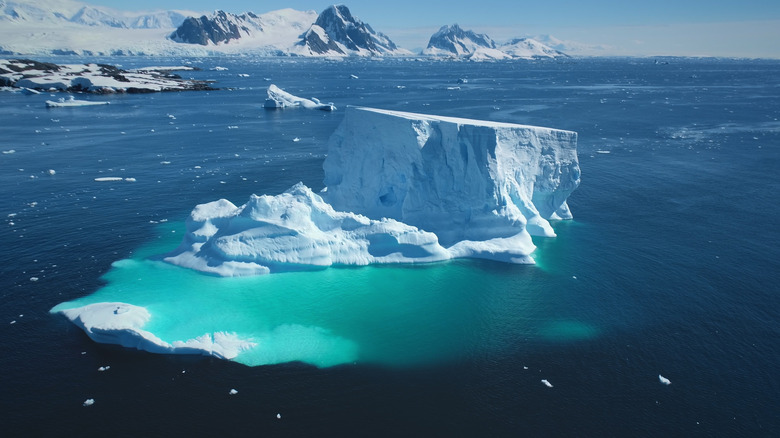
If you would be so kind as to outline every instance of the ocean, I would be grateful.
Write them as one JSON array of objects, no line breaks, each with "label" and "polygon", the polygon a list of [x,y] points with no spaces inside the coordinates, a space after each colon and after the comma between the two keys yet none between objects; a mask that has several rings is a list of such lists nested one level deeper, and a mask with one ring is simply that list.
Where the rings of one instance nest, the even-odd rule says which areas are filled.
[{"label": "ocean", "polygon": [[[602,436],[662,437],[775,436],[780,425],[780,232],[777,227],[780,159],[780,61],[712,59],[577,59],[553,61],[480,63],[409,60],[332,60],[229,58],[43,58],[60,64],[96,61],[127,67],[187,64],[201,68],[181,75],[215,82],[216,91],[81,97],[112,102],[100,107],[46,109],[44,101],[52,96],[0,92],[0,211],[1,372],[3,436],[443,436],[447,437]],[[582,184],[568,199],[575,220],[553,223],[557,238],[535,238],[537,265],[512,265],[481,260],[458,260],[432,264],[332,268],[248,278],[217,278],[158,262],[153,256],[174,250],[184,233],[184,221],[195,205],[223,198],[241,206],[253,194],[279,194],[298,182],[320,191],[328,140],[349,105],[543,126],[577,131]],[[229,361],[211,357],[153,354],[92,342],[78,327],[49,310],[62,302],[86,302],[123,301],[144,306],[168,318],[149,321],[161,336],[186,336],[216,328],[247,332],[273,347],[268,354]],[[295,95],[334,102],[335,112],[263,109],[266,88],[272,83]]]}]

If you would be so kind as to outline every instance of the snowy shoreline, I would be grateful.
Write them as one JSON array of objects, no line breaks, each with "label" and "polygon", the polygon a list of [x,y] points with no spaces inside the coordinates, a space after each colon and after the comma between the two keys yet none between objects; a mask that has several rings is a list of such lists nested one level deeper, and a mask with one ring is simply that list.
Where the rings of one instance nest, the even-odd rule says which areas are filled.
[{"label": "snowy shoreline", "polygon": [[147,93],[169,91],[202,91],[215,90],[205,81],[188,80],[171,73],[175,68],[164,70],[158,67],[128,71],[110,65],[93,63],[85,64],[57,64],[26,59],[0,59],[0,85],[25,90],[48,91],[81,92],[100,94],[127,93]]}]

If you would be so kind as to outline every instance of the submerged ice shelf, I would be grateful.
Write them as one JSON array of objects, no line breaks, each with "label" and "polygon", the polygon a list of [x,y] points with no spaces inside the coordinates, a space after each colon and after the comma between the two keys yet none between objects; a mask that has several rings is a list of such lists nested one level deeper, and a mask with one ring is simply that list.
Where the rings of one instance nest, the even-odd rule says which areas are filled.
[{"label": "submerged ice shelf", "polygon": [[530,255],[535,248],[530,236],[555,236],[548,220],[572,218],[565,200],[578,185],[580,173],[576,153],[576,133],[545,128],[354,107],[347,108],[345,119],[330,139],[328,156],[324,163],[326,187],[319,196],[300,183],[278,196],[254,196],[240,208],[224,199],[196,206],[187,222],[187,233],[179,248],[164,258],[167,262],[222,276],[242,276],[336,265],[364,265],[374,263],[403,263],[439,261],[454,258],[482,258],[515,263],[534,263]]},{"label": "submerged ice shelf", "polygon": [[[566,200],[580,182],[575,132],[538,127],[356,107],[346,109],[345,119],[331,137],[324,166],[326,187],[319,195],[300,183],[278,196],[254,195],[241,207],[223,199],[196,206],[187,220],[185,237],[173,252],[160,256],[165,262],[222,277],[242,277],[277,272],[321,269],[327,266],[433,262],[455,258],[481,258],[513,263],[534,263],[531,254],[535,248],[531,236],[555,236],[549,220],[572,218]],[[147,323],[154,317],[148,308],[122,302],[104,302],[79,306],[65,302],[51,310],[65,315],[95,340],[158,353],[204,354],[256,364],[298,360],[324,367],[358,358],[359,344],[315,324],[282,324],[263,328],[263,332],[240,332],[219,326],[198,327],[181,338],[153,334]],[[307,347],[280,354],[277,348],[298,342]],[[210,281],[230,281],[211,276]]]}]

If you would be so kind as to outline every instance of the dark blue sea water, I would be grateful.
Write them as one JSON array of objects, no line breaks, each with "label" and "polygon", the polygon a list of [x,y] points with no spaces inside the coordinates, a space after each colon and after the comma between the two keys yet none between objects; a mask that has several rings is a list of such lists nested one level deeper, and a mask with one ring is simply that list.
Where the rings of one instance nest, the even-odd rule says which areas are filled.
[{"label": "dark blue sea water", "polygon": [[[628,59],[517,63],[464,63],[408,61],[321,61],[305,60],[112,58],[99,61],[130,67],[191,62],[203,70],[184,75],[216,81],[219,91],[83,97],[111,101],[111,106],[46,110],[43,97],[0,92],[0,226],[0,321],[3,436],[776,436],[780,427],[780,233],[778,229],[780,177],[780,61],[668,59],[668,63]],[[552,127],[578,131],[582,184],[569,200],[575,220],[555,224],[557,239],[536,239],[535,267],[465,260],[429,265],[330,269],[241,282],[164,269],[147,261],[149,256],[174,249],[183,232],[183,221],[196,204],[225,198],[242,205],[251,194],[278,194],[299,181],[320,190],[328,137],[341,121],[346,104]],[[357,343],[360,353],[354,361],[321,368],[297,361],[252,367],[215,358],[157,355],[92,343],[75,325],[48,311],[62,301],[135,299],[173,314],[178,305],[184,326],[207,305],[238,320],[265,317],[274,324],[318,324]],[[263,110],[264,91],[271,82],[296,95],[335,102],[334,113]],[[279,349],[294,357],[302,349],[293,338]],[[131,178],[135,181],[98,182],[101,177]],[[662,386],[659,373],[673,382]]]}]

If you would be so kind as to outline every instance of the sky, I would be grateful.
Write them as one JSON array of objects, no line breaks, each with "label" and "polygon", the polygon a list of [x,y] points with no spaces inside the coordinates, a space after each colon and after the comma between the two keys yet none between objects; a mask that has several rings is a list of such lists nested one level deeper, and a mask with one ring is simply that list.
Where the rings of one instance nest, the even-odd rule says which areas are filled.
[{"label": "sky", "polygon": [[[613,56],[707,56],[780,58],[780,0],[656,0],[641,2],[618,0],[538,0],[534,1],[510,0],[347,0],[339,3],[347,5],[352,14],[376,30],[385,34],[399,46],[412,50],[423,49],[432,34],[442,26],[457,23],[463,28],[487,34],[499,43],[515,37],[549,35],[566,43],[569,52],[584,55]],[[180,9],[207,13],[217,9],[235,13],[250,11],[258,14],[285,8],[322,11],[334,2],[314,0],[145,0],[81,0],[86,3],[133,11],[168,9]]]}]

